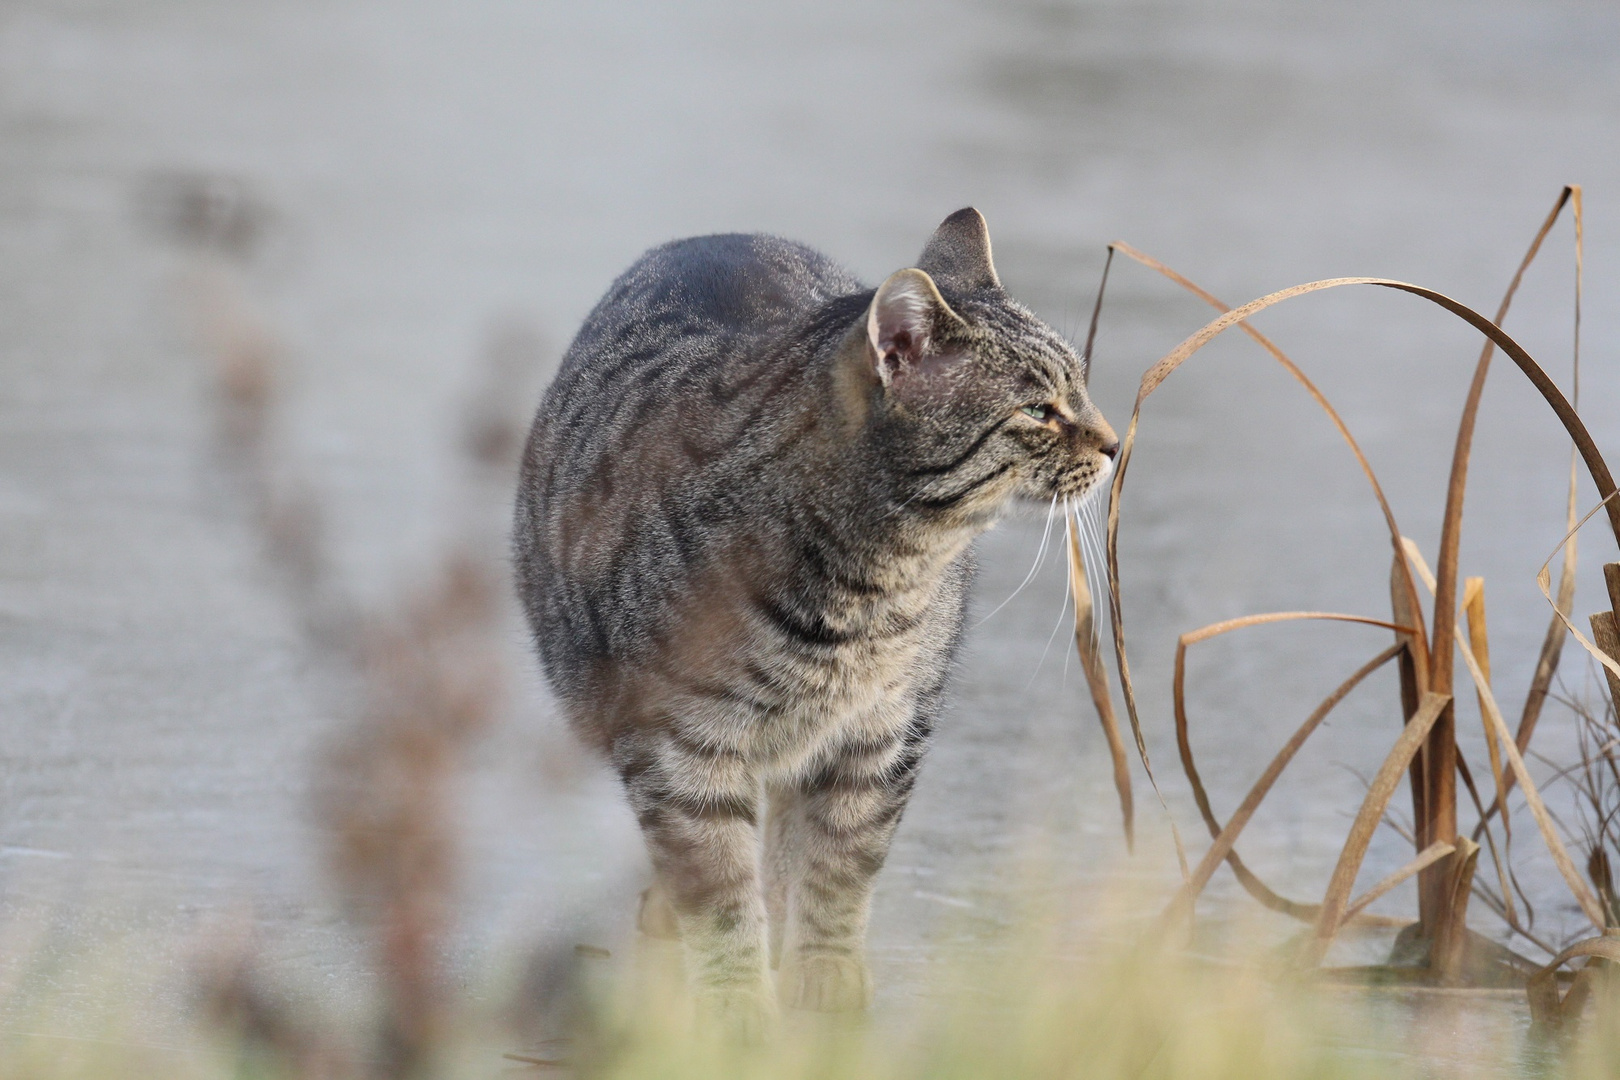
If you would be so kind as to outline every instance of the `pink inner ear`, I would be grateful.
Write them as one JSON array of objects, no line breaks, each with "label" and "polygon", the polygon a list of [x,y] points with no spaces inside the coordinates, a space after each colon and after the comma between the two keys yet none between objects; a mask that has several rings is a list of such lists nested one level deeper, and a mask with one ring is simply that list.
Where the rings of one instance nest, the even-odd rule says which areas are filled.
[{"label": "pink inner ear", "polygon": [[922,271],[899,272],[880,288],[868,317],[869,339],[879,375],[885,383],[902,369],[915,366],[923,361],[929,350],[938,299],[930,281]]}]

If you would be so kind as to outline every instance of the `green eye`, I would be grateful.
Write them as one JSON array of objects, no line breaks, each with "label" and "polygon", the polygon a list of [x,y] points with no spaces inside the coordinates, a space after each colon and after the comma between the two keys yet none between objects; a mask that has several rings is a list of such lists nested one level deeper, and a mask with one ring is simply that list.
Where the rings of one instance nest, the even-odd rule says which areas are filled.
[{"label": "green eye", "polygon": [[1050,420],[1054,413],[1052,406],[1044,404],[1023,406],[1020,411],[1024,414],[1042,422]]}]

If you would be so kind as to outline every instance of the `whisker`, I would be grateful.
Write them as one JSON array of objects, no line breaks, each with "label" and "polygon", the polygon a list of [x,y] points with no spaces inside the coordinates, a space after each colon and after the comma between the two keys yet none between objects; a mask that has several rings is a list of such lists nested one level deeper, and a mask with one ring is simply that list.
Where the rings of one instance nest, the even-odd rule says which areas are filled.
[{"label": "whisker", "polygon": [[1035,669],[1025,687],[1026,692],[1032,687],[1039,673],[1050,650],[1051,646],[1063,624],[1064,618],[1068,611],[1070,596],[1070,591],[1066,586],[1062,591],[1062,602],[1057,620]]},{"label": "whisker", "polygon": [[[1112,600],[1108,591],[1107,560],[1102,521],[1101,499],[1093,499],[1087,507],[1086,534],[1090,541],[1090,546],[1095,558],[1091,568],[1094,613],[1098,613],[1104,603],[1111,606]],[[1093,627],[1100,643],[1102,619],[1099,615],[1094,614]]]},{"label": "whisker", "polygon": [[[1065,539],[1069,546],[1073,544],[1075,536],[1075,517],[1076,509],[1072,500],[1064,499],[1065,525]],[[1067,686],[1067,670],[1071,653],[1067,649],[1063,651],[1065,659],[1062,678],[1062,689],[1066,694]],[[1072,560],[1066,559],[1065,564],[1068,570],[1069,583],[1069,590],[1072,596],[1074,567]],[[1084,572],[1085,557],[1082,555],[1082,572]]]},{"label": "whisker", "polygon": [[981,626],[1000,611],[1018,595],[1037,574],[1044,560],[1053,517],[1059,495],[1054,494],[1046,519],[1040,544],[1032,567],[1018,587],[989,613],[975,624],[974,630]]},{"label": "whisker", "polygon": [[1096,615],[1098,576],[1098,560],[1095,541],[1081,503],[1075,506],[1072,511],[1074,527],[1081,552],[1082,569],[1085,574],[1087,587],[1091,597],[1093,612],[1091,645],[1095,648],[1099,641]]}]

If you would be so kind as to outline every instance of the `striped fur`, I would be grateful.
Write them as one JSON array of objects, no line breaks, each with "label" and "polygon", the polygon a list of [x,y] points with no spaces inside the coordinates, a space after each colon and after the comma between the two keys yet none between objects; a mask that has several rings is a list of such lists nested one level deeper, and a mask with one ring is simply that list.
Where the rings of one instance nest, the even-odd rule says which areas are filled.
[{"label": "striped fur", "polygon": [[871,996],[862,947],[872,886],[913,786],[944,697],[972,572],[971,542],[1015,498],[1079,497],[1106,477],[1117,441],[1086,395],[1081,362],[1066,342],[1001,291],[982,218],[970,208],[945,220],[918,262],[872,291],[810,248],[771,237],[732,234],[679,241],[651,250],[616,282],[581,327],[540,407],[525,453],[513,537],[518,586],[545,669],[575,729],[617,768],[645,837],[657,881],[643,913],[644,928],[671,925],[685,942],[692,980],[714,1007],[746,1024],[765,1023],[775,1005],[768,967],[778,954],[787,1004],[826,1011],[863,1007]]}]

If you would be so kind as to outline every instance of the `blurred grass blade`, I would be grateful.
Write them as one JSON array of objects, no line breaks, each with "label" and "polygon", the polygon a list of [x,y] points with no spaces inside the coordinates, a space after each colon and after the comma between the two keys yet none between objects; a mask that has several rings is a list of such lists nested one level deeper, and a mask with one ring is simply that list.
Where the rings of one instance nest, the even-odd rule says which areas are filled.
[{"label": "blurred grass blade", "polygon": [[1450,699],[1447,695],[1428,692],[1424,696],[1417,712],[1405,725],[1371,784],[1342,849],[1323,901],[1314,937],[1305,960],[1313,966],[1321,961],[1343,922],[1351,890],[1373,835],[1401,778]]},{"label": "blurred grass blade", "polygon": [[1114,781],[1121,809],[1124,834],[1128,850],[1134,851],[1134,816],[1133,797],[1126,749],[1112,703],[1106,668],[1098,649],[1094,623],[1094,605],[1074,524],[1070,521],[1067,532],[1070,587],[1075,605],[1075,642],[1095,708],[1110,751]]}]

